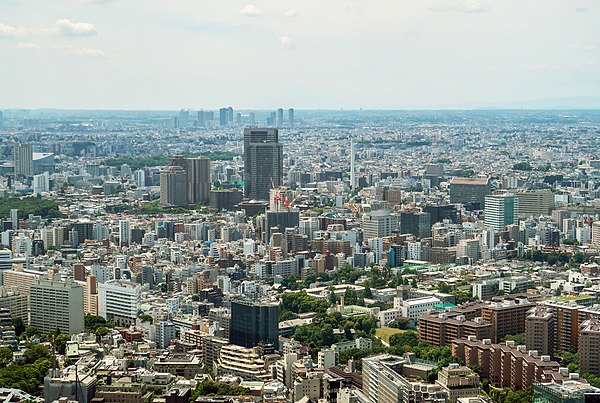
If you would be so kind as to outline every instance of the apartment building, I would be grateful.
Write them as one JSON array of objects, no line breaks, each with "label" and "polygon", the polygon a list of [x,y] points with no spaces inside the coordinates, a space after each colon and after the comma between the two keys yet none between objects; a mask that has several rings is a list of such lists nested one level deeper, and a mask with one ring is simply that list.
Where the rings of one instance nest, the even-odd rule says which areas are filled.
[{"label": "apartment building", "polygon": [[456,315],[446,312],[430,312],[421,316],[418,322],[418,333],[420,341],[424,341],[433,346],[437,346],[450,345],[453,340],[473,336],[479,339],[484,339],[491,338],[492,334],[492,324],[484,323],[482,317],[477,317],[472,320],[468,320],[464,315]]},{"label": "apartment building", "polygon": [[467,339],[454,340],[452,344],[453,355],[459,358],[468,366],[479,365],[482,371],[482,377],[489,379],[491,384],[496,387],[505,387],[514,390],[522,390],[527,388],[535,382],[545,382],[560,377],[559,364],[546,355],[542,356],[535,351],[528,351],[525,346],[516,346],[513,341],[508,341],[504,344],[493,344],[490,339],[481,340],[471,337]]}]

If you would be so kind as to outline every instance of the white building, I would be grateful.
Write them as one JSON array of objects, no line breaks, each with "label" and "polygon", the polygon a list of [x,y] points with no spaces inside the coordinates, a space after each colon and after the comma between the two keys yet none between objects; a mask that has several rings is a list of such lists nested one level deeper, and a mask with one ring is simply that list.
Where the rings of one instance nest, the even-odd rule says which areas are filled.
[{"label": "white building", "polygon": [[120,245],[129,245],[131,241],[131,234],[130,221],[128,220],[119,220],[119,241]]},{"label": "white building", "polygon": [[[438,298],[434,297],[423,297],[421,298],[417,298],[405,300],[398,301],[399,308],[402,312],[402,316],[414,321],[417,321],[421,315],[434,309],[435,305],[441,302]],[[395,300],[395,306],[396,304],[396,298]]]},{"label": "white building", "polygon": [[141,288],[136,284],[126,281],[114,280],[98,284],[98,314],[108,320],[119,321],[123,323],[135,323],[140,308],[141,298]]}]

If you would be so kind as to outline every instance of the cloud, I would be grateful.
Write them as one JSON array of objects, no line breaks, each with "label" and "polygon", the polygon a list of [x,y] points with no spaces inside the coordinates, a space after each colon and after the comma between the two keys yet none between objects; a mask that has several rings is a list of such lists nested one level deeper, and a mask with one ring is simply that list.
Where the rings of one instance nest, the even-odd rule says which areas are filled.
[{"label": "cloud", "polygon": [[81,22],[74,22],[68,19],[61,19],[56,21],[55,26],[56,29],[63,34],[69,36],[88,36],[97,35],[97,32],[93,24]]},{"label": "cloud", "polygon": [[279,41],[280,45],[287,49],[291,49],[295,47],[295,42],[293,38],[288,36],[282,36],[278,38],[278,43]]},{"label": "cloud", "polygon": [[582,13],[587,13],[588,11],[588,9],[583,7],[579,7],[575,9],[577,12]]},{"label": "cloud", "polygon": [[592,51],[597,49],[597,46],[593,44],[576,42],[577,43],[572,43],[568,44],[569,49],[588,51]]},{"label": "cloud", "polygon": [[73,49],[64,51],[65,56],[66,55],[82,57],[98,57],[102,58],[106,57],[106,55],[104,51],[100,49],[82,48],[75,48]]},{"label": "cloud", "polygon": [[552,70],[558,70],[563,68],[563,66],[562,65],[552,64],[537,64],[533,65],[529,65],[524,67],[528,70],[541,70],[545,71]]},{"label": "cloud", "polygon": [[589,60],[581,62],[572,64],[571,66],[575,68],[580,68],[585,67],[592,66],[596,65],[596,62],[592,60]]},{"label": "cloud", "polygon": [[247,4],[239,10],[239,14],[250,17],[257,17],[261,15],[260,11],[257,7],[252,4]]},{"label": "cloud", "polygon": [[491,11],[489,5],[488,5],[476,0],[468,0],[466,1],[454,2],[450,4],[437,3],[429,7],[431,11],[452,12],[475,13]]},{"label": "cloud", "polygon": [[41,47],[43,46],[33,43],[25,42],[21,42],[16,45],[17,49],[30,50],[35,50],[43,48]]},{"label": "cloud", "polygon": [[14,27],[6,25],[2,23],[0,23],[0,36],[15,36],[17,33],[17,29]]},{"label": "cloud", "polygon": [[296,9],[292,8],[285,12],[285,16],[289,17],[293,17],[297,15],[298,13],[298,11]]}]

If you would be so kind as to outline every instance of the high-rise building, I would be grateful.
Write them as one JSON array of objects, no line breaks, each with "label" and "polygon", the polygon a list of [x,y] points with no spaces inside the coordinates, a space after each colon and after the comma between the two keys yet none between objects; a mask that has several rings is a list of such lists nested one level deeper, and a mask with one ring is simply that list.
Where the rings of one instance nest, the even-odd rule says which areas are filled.
[{"label": "high-rise building", "polygon": [[219,125],[222,126],[226,126],[228,122],[227,119],[227,108],[220,108],[219,111]]},{"label": "high-rise building", "polygon": [[165,207],[173,206],[188,207],[187,191],[188,183],[186,171],[179,166],[167,166],[160,172],[160,205]]},{"label": "high-rise building", "polygon": [[489,178],[473,177],[475,178],[453,177],[450,182],[449,189],[450,199],[450,203],[455,204],[464,204],[467,209],[476,210],[480,210],[484,208],[485,202],[485,197],[491,193],[491,186]]},{"label": "high-rise building", "polygon": [[294,127],[295,112],[293,108],[289,108],[288,111],[288,122],[290,128]]},{"label": "high-rise building", "polygon": [[600,221],[597,221],[592,223],[591,232],[591,247],[597,251],[600,252]]},{"label": "high-rise building", "polygon": [[541,189],[539,190],[535,190],[522,192],[518,192],[514,195],[518,198],[518,213],[519,217],[524,217],[524,218],[544,216],[549,214],[554,208],[555,204],[554,199],[555,196],[550,189]]},{"label": "high-rise building", "polygon": [[429,213],[423,212],[402,212],[400,215],[400,230],[402,234],[412,234],[421,239],[431,237],[431,217]]},{"label": "high-rise building", "polygon": [[246,347],[255,347],[261,342],[266,341],[272,343],[277,350],[279,344],[278,340],[279,304],[256,303],[243,301],[231,301],[231,310],[230,343]]},{"label": "high-rise building", "polygon": [[27,295],[21,293],[18,287],[0,287],[0,308],[2,308],[10,310],[11,317],[20,318],[26,323],[28,322],[28,300]]},{"label": "high-rise building", "polygon": [[3,113],[4,112],[0,111],[0,129],[3,129]]},{"label": "high-rise building", "polygon": [[179,122],[179,127],[184,128],[189,126],[189,111],[184,109],[181,109],[179,113],[178,124]]},{"label": "high-rise building", "polygon": [[282,186],[283,178],[283,147],[278,140],[278,130],[270,128],[246,128],[244,131],[244,194],[248,199],[269,200],[270,188]]},{"label": "high-rise building", "polygon": [[366,240],[373,238],[380,238],[390,236],[392,232],[397,226],[397,217],[390,214],[389,210],[379,210],[366,213],[363,215],[361,225],[363,232],[363,238]]},{"label": "high-rise building", "polygon": [[277,111],[277,128],[279,128],[283,127],[283,110],[284,109],[280,108]]},{"label": "high-rise building", "polygon": [[578,351],[579,357],[579,372],[583,374],[588,373],[596,376],[600,376],[600,319],[595,318],[584,321],[580,326],[579,333]]},{"label": "high-rise building", "polygon": [[72,334],[81,333],[84,329],[84,310],[83,287],[76,283],[70,280],[64,282],[54,279],[39,279],[35,284],[31,285],[29,292],[30,296],[30,324],[35,327],[43,334],[47,334],[55,331],[58,327],[62,333]]},{"label": "high-rise building", "polygon": [[525,332],[525,319],[528,315],[528,311],[535,305],[525,298],[519,298],[514,300],[506,300],[502,302],[493,302],[483,307],[481,311],[481,315],[484,323],[492,323],[492,333],[491,338],[493,342],[499,342],[507,335],[513,335]]},{"label": "high-rise building", "polygon": [[50,175],[48,172],[44,172],[44,173],[33,176],[33,180],[32,184],[33,190],[33,194],[37,196],[41,194],[50,190]]},{"label": "high-rise building", "polygon": [[265,228],[263,242],[268,243],[275,227],[279,230],[274,232],[284,233],[287,228],[295,228],[299,226],[299,211],[267,211],[265,219]]},{"label": "high-rise building", "polygon": [[179,166],[185,170],[187,177],[187,194],[188,204],[193,205],[200,203],[208,203],[210,199],[211,182],[210,159],[205,157],[187,158],[180,156],[176,156],[170,159],[169,164],[173,166]]},{"label": "high-rise building", "polygon": [[29,176],[33,174],[33,155],[32,148],[31,144],[15,144],[13,152],[14,160],[14,171],[15,177]]},{"label": "high-rise building", "polygon": [[542,305],[538,305],[528,311],[528,314],[525,320],[525,337],[527,349],[538,351],[539,354],[544,355],[553,355],[553,347],[555,342],[554,337],[554,316],[550,308]]},{"label": "high-rise building", "polygon": [[518,211],[519,201],[515,195],[508,193],[498,195],[490,195],[485,197],[485,207],[484,211],[485,217],[485,224],[490,227],[498,231],[504,231],[507,225],[518,223]]},{"label": "high-rise building", "polygon": [[131,241],[131,232],[130,221],[128,220],[119,220],[119,244],[122,245],[129,245]]},{"label": "high-rise building", "polygon": [[11,221],[12,229],[15,230],[19,229],[19,224],[18,209],[11,209],[10,212],[10,217]]}]

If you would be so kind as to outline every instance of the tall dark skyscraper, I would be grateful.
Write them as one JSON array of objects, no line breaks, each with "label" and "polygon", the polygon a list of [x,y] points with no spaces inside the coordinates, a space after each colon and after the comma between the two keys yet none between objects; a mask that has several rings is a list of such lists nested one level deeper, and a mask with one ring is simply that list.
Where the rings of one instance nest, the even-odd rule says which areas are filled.
[{"label": "tall dark skyscraper", "polygon": [[231,310],[230,343],[246,347],[253,347],[264,341],[268,341],[278,348],[278,336],[279,308],[279,304],[264,304],[241,301],[231,301]]},{"label": "tall dark skyscraper", "polygon": [[261,200],[268,200],[272,186],[278,187],[281,186],[283,179],[283,146],[278,141],[278,130],[271,128],[246,128],[244,131],[244,164],[245,168],[244,181],[244,194],[246,198]]},{"label": "tall dark skyscraper", "polygon": [[294,114],[295,112],[293,108],[289,108],[288,111],[288,119],[289,127],[294,127]]},{"label": "tall dark skyscraper", "polygon": [[227,124],[227,115],[228,113],[227,108],[220,108],[219,111],[219,122],[220,126],[226,126]]}]

